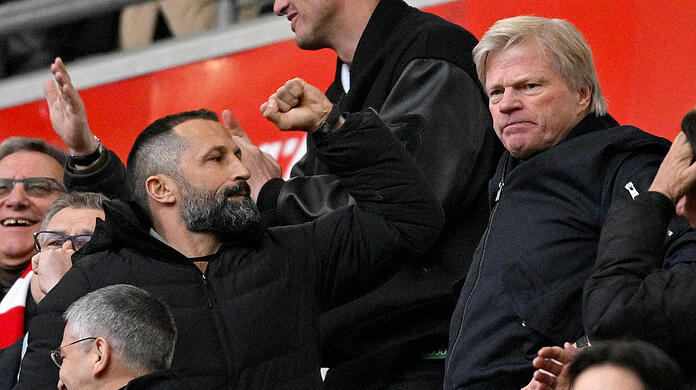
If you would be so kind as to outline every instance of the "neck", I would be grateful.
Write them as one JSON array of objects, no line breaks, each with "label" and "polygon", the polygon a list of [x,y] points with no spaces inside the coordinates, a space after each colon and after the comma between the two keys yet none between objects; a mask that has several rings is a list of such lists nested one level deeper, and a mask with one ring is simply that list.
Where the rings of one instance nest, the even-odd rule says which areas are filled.
[{"label": "neck", "polygon": [[119,389],[127,385],[131,381],[147,373],[135,373],[130,371],[120,364],[110,364],[105,373],[101,377],[97,384],[96,389]]},{"label": "neck", "polygon": [[335,30],[336,42],[330,47],[335,51],[342,62],[351,65],[359,42],[368,23],[379,1],[380,0],[360,1],[345,1],[341,12],[336,19],[338,21]]},{"label": "neck", "polygon": [[187,229],[183,221],[177,221],[174,223],[166,224],[155,221],[153,228],[160,236],[165,239],[170,246],[188,258],[195,258],[214,254],[220,243],[219,239],[212,233],[204,233],[192,232]]},{"label": "neck", "polygon": [[4,292],[10,288],[15,281],[16,281],[28,264],[28,261],[27,261],[15,266],[7,265],[0,258],[0,290],[2,290],[4,296]]}]

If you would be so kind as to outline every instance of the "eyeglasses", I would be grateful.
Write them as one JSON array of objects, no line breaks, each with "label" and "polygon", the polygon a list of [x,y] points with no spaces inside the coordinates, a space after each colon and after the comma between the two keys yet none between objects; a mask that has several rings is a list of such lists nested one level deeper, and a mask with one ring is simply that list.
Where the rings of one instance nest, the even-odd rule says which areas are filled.
[{"label": "eyeglasses", "polygon": [[24,190],[29,196],[36,197],[45,197],[56,191],[63,192],[67,192],[67,190],[63,184],[52,178],[42,177],[31,177],[24,179],[20,179],[0,178],[0,198],[8,196],[12,191],[17,183],[23,184]]},{"label": "eyeglasses", "polygon": [[60,368],[63,362],[63,356],[61,355],[61,351],[62,349],[75,344],[88,340],[95,340],[98,338],[94,337],[88,337],[73,342],[66,345],[60,347],[54,350],[50,351],[50,355],[52,360],[56,365],[56,366]]},{"label": "eyeglasses", "polygon": [[38,251],[61,248],[68,239],[72,244],[74,250],[76,251],[83,247],[86,243],[90,241],[92,234],[68,235],[53,231],[39,231],[33,233],[35,249]]}]

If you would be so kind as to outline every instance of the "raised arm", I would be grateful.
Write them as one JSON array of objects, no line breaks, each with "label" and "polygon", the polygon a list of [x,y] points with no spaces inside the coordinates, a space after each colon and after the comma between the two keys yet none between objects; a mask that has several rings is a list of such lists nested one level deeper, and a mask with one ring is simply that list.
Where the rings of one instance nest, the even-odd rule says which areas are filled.
[{"label": "raised arm", "polygon": [[[480,194],[493,170],[497,157],[491,154],[501,150],[492,131],[489,112],[475,80],[463,69],[445,60],[417,59],[408,63],[391,90],[378,114],[392,133],[415,159],[443,206],[447,215],[458,216],[463,212],[461,204],[471,204],[473,197]],[[287,181],[279,179],[268,181],[261,190],[259,201],[259,209],[278,209],[281,225],[310,221],[332,210],[352,203],[352,199],[334,175],[317,175],[310,166],[314,162],[304,161],[297,164],[293,170],[294,177]]]},{"label": "raised arm", "polygon": [[[680,133],[662,164],[648,192],[641,194],[633,202],[624,202],[613,205],[603,229],[598,249],[598,258],[591,276],[585,284],[583,316],[586,330],[591,338],[635,337],[655,344],[678,359],[691,355],[686,349],[696,341],[696,333],[691,325],[696,319],[692,309],[696,301],[692,286],[696,270],[694,231],[674,228],[674,202],[680,199],[691,189],[696,178],[696,168],[691,162],[693,155],[684,135]],[[687,224],[682,220],[682,226]]]},{"label": "raised arm", "polygon": [[[125,167],[116,154],[108,150],[100,148],[100,144],[89,127],[84,103],[74,86],[70,76],[64,64],[60,58],[56,58],[50,68],[55,80],[48,79],[44,84],[44,92],[49,109],[51,123],[54,130],[62,140],[72,155],[78,157],[69,159],[64,171],[64,181],[69,190],[88,192],[101,192],[112,198],[130,198],[130,193],[127,188]],[[86,164],[81,164],[80,159],[88,156],[94,157],[92,161]]]},{"label": "raised arm", "polygon": [[306,278],[315,280],[317,292],[327,308],[362,293],[390,275],[390,271],[415,258],[415,254],[425,251],[435,239],[443,222],[442,210],[425,178],[413,160],[403,149],[374,111],[349,114],[342,121],[340,117],[332,127],[332,106],[321,92],[305,83],[303,88],[291,89],[302,93],[289,93],[293,96],[283,102],[296,107],[269,103],[261,107],[265,116],[284,129],[308,129],[313,132],[310,136],[316,144],[318,156],[356,201],[356,205],[330,213],[303,227],[307,236],[309,259],[314,262],[307,265]]}]

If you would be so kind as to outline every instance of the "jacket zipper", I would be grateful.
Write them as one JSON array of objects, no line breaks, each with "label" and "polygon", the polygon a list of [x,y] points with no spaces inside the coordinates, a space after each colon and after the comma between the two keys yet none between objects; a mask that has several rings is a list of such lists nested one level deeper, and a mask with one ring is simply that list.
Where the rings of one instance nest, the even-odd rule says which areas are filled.
[{"label": "jacket zipper", "polygon": [[233,362],[231,347],[231,342],[225,330],[224,322],[222,319],[218,310],[214,309],[216,301],[212,288],[209,283],[206,274],[210,266],[210,261],[206,272],[202,272],[197,266],[192,263],[191,264],[200,275],[206,297],[207,303],[210,309],[214,324],[221,342],[224,353],[224,357],[228,371],[228,376],[227,380],[229,389],[235,383],[237,375],[235,372],[236,368]]},{"label": "jacket zipper", "polygon": [[[501,174],[501,178],[498,184],[498,188],[494,202],[494,206],[490,216],[488,226],[485,232],[485,236],[480,260],[477,269],[476,280],[467,297],[462,312],[461,319],[457,335],[453,344],[451,347],[451,352],[450,356],[453,356],[458,344],[463,328],[463,321],[466,314],[469,302],[475,291],[478,284],[479,284],[481,273],[485,258],[487,245],[490,232],[504,185],[509,156],[509,154],[506,154]],[[445,378],[450,378],[449,374],[451,370],[452,359],[448,359],[446,369]]]}]

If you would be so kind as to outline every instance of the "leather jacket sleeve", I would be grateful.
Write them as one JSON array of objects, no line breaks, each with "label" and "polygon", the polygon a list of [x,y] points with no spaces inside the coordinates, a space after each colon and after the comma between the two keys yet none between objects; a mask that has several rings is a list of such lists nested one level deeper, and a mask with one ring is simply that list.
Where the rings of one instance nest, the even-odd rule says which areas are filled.
[{"label": "leather jacket sleeve", "polygon": [[[476,176],[476,164],[484,144],[484,138],[492,136],[490,115],[475,81],[462,69],[446,61],[430,59],[416,59],[409,63],[394,86],[378,114],[405,148],[413,156],[424,173],[446,213],[466,200],[469,195],[470,180]],[[278,224],[282,225],[306,222],[337,208],[354,202],[334,175],[302,176],[307,173],[301,160],[293,170],[294,177],[280,185],[267,183],[261,191],[259,205],[261,210],[275,209]],[[479,180],[487,181],[486,177]]]}]

